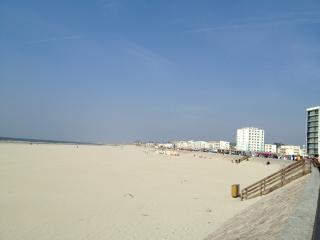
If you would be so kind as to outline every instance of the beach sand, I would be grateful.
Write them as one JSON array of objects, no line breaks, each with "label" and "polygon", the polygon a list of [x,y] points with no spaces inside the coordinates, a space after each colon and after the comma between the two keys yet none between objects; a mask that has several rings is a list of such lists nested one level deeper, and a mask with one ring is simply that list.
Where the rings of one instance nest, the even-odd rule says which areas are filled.
[{"label": "beach sand", "polygon": [[231,198],[230,188],[232,184],[239,184],[244,187],[276,171],[284,164],[280,161],[274,161],[268,166],[261,161],[246,161],[239,164],[231,163],[231,159],[236,157],[217,154],[203,154],[183,153],[179,156],[169,156],[161,155],[143,147],[131,146],[105,146],[42,144],[10,143],[0,143],[0,239],[14,240],[62,240],[88,240],[117,239],[121,240],[168,239],[203,239],[229,219],[261,198],[244,201]]}]

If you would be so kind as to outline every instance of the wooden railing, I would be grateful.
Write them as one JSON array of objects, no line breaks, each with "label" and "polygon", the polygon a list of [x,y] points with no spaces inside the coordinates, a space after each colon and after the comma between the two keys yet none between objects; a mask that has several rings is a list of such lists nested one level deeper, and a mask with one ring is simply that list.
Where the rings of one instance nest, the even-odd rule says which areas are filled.
[{"label": "wooden railing", "polygon": [[320,164],[320,163],[318,159],[316,158],[312,159],[311,160],[311,161],[314,167],[315,167],[319,168],[320,171]]},{"label": "wooden railing", "polygon": [[248,199],[264,195],[285,185],[298,178],[310,173],[311,171],[311,164],[306,162],[304,159],[299,161],[295,162],[286,167],[267,177],[245,188],[241,192],[241,200]]}]

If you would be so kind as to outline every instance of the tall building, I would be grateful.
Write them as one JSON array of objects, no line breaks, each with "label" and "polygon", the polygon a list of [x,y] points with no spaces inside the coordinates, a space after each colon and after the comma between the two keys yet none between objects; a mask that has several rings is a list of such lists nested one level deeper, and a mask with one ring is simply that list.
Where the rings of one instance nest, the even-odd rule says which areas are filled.
[{"label": "tall building", "polygon": [[248,127],[246,128],[242,128],[237,130],[237,150],[242,151],[259,152],[263,152],[264,150],[264,131],[265,130],[252,127]]},{"label": "tall building", "polygon": [[306,142],[307,154],[311,157],[319,157],[319,151],[318,147],[320,144],[320,133],[319,129],[320,117],[319,119],[320,105],[316,107],[309,108],[305,111],[307,111],[307,117],[306,122],[307,120],[306,131]]}]

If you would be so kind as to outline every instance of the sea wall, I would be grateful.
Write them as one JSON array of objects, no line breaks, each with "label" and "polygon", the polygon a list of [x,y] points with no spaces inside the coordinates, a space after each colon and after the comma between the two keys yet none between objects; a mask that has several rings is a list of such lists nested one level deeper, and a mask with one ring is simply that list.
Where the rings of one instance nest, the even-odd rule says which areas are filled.
[{"label": "sea wall", "polygon": [[314,234],[314,239],[319,239],[320,221],[320,210],[318,210],[318,215],[316,219],[316,210],[318,206],[318,201],[320,181],[320,175],[318,169],[312,167],[312,173],[305,176],[292,182],[285,186],[263,197],[251,206],[237,214],[222,225],[211,234],[204,238],[206,240],[232,240],[236,239],[247,240],[257,239],[262,240],[311,240]]},{"label": "sea wall", "polygon": [[313,236],[312,240],[315,240],[320,239],[320,189],[319,187],[318,203],[316,216],[314,226]]},{"label": "sea wall", "polygon": [[[287,222],[284,226],[277,239],[281,240],[285,240],[289,239],[294,240],[302,240],[313,239],[312,234],[317,234],[318,238],[313,238],[315,239],[319,239],[320,222],[319,217],[319,197],[320,175],[318,169],[313,167],[311,175],[306,184],[305,187],[299,197],[296,205],[293,212],[290,216]],[[316,210],[318,209],[317,214],[316,218]]]}]

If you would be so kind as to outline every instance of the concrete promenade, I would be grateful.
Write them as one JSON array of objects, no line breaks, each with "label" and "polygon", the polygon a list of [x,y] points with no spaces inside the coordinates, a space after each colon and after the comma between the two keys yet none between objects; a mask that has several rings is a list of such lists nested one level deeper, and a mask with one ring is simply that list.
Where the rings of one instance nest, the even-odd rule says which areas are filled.
[{"label": "concrete promenade", "polygon": [[312,239],[313,230],[317,205],[320,181],[319,171],[313,167],[312,173],[293,182],[284,187],[273,192],[268,195],[263,197],[257,202],[230,219],[214,232],[205,238],[205,240],[219,240],[217,239],[232,240],[238,239],[245,240],[254,239],[283,240],[287,239],[300,240]]}]

